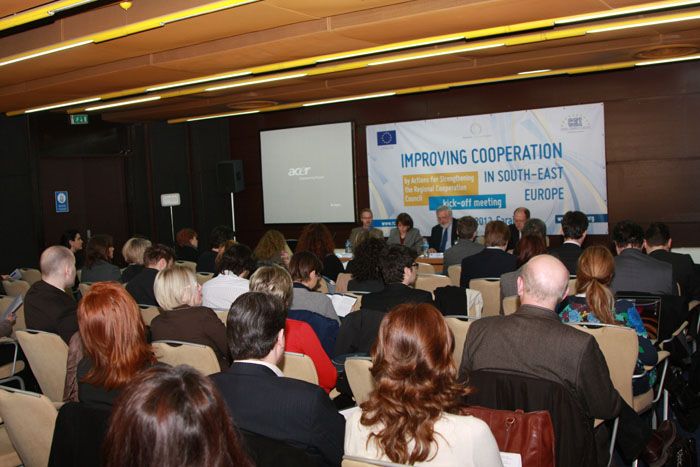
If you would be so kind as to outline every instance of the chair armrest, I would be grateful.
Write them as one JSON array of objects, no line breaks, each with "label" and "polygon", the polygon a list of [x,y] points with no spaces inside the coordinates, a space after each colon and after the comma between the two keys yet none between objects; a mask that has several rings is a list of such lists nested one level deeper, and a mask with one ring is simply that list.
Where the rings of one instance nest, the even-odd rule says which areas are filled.
[{"label": "chair armrest", "polygon": [[658,359],[656,364],[654,365],[644,365],[644,370],[648,371],[654,368],[660,364],[660,363],[669,358],[671,352],[663,350],[659,350],[661,351],[658,351]]}]

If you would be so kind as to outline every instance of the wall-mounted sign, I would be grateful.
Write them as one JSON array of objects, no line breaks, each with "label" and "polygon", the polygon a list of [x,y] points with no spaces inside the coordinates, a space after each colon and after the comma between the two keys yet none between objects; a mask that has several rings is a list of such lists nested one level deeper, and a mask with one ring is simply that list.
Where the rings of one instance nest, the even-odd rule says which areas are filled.
[{"label": "wall-mounted sign", "polygon": [[69,208],[68,191],[55,191],[55,204],[57,213],[65,213],[69,212]]}]

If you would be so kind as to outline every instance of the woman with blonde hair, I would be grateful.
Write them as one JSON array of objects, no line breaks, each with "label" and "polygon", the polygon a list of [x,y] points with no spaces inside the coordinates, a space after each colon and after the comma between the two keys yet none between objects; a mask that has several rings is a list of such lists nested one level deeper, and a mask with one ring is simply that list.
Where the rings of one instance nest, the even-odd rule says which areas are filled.
[{"label": "woman with blonde hair", "polygon": [[209,346],[214,351],[222,370],[226,370],[230,365],[230,357],[227,344],[225,326],[214,311],[202,305],[202,288],[189,268],[176,264],[158,272],[154,285],[154,291],[156,299],[163,311],[151,323],[151,334],[153,340],[174,340],[199,344]]},{"label": "woman with blonde hair", "polygon": [[129,265],[122,271],[121,277],[122,283],[127,283],[140,272],[144,269],[144,254],[147,248],[152,247],[152,242],[146,238],[138,237],[132,237],[126,242],[122,248],[122,255]]},{"label": "woman with blonde hair", "polygon": [[376,343],[372,349],[372,375],[375,381],[375,389],[368,400],[361,405],[362,411],[353,412],[347,420],[345,439],[345,454],[411,465],[462,466],[502,466],[498,446],[487,424],[475,417],[457,415],[463,407],[462,397],[470,393],[470,388],[457,380],[457,371],[452,358],[454,343],[453,337],[442,315],[434,306],[427,304],[402,304],[392,309],[381,322]]},{"label": "woman with blonde hair", "polygon": [[585,249],[579,258],[576,283],[576,295],[568,297],[560,304],[560,319],[566,323],[579,323],[583,322],[609,324],[625,326],[635,330],[638,336],[639,348],[638,360],[635,374],[645,376],[633,379],[633,391],[635,395],[646,393],[653,385],[656,379],[655,369],[645,374],[643,365],[654,365],[657,361],[658,355],[656,350],[649,340],[648,335],[638,311],[630,301],[622,299],[616,300],[609,287],[615,272],[614,258],[608,248],[600,245],[594,245]]},{"label": "woman with blonde hair", "polygon": [[259,263],[270,264],[282,264],[288,266],[292,253],[283,234],[277,230],[272,229],[265,232],[255,248],[253,252]]}]

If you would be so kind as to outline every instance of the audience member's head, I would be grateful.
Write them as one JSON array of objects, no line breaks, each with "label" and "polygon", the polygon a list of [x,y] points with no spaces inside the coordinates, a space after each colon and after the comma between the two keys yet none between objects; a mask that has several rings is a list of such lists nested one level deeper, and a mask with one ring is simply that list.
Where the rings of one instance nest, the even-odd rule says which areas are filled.
[{"label": "audience member's head", "polygon": [[217,251],[221,244],[228,240],[232,240],[234,237],[234,233],[232,229],[227,226],[221,225],[215,227],[212,231],[210,237],[210,245],[211,249]]},{"label": "audience member's head", "polygon": [[220,271],[220,266],[223,255],[226,250],[230,247],[239,243],[233,239],[229,239],[220,244],[218,248],[217,254],[214,261],[215,265],[215,271]]},{"label": "audience member's head", "polygon": [[426,461],[436,440],[434,425],[443,412],[455,413],[462,407],[461,398],[471,392],[467,386],[457,381],[457,373],[452,354],[454,346],[453,336],[442,315],[434,306],[427,304],[402,304],[392,309],[381,322],[376,342],[372,349],[372,375],[376,383],[376,388],[368,401],[362,404],[361,423],[368,426],[383,426],[382,430],[375,434],[378,444],[391,461],[404,464]]},{"label": "audience member's head", "polygon": [[453,215],[451,208],[447,206],[443,205],[444,206],[439,206],[436,210],[436,216],[439,224],[444,228],[448,227],[452,223]]},{"label": "audience member's head", "polygon": [[217,266],[219,274],[228,271],[238,276],[245,278],[253,271],[256,261],[251,249],[247,246],[242,244],[236,243],[225,249],[222,254],[219,264]]},{"label": "audience member's head", "polygon": [[122,255],[128,264],[133,264],[144,265],[144,253],[152,244],[151,240],[139,237],[133,237],[126,241],[122,249]]},{"label": "audience member's head", "polygon": [[78,304],[77,313],[78,324],[86,355],[92,360],[93,366],[82,381],[98,387],[102,386],[107,390],[118,389],[125,385],[148,364],[155,363],[156,359],[146,339],[146,331],[139,307],[131,296],[122,285],[115,282],[99,282],[94,284]]},{"label": "audience member's head", "polygon": [[113,257],[114,248],[113,243],[113,238],[109,235],[103,234],[99,234],[91,237],[88,241],[86,250],[85,267],[90,268],[99,261],[110,261]]},{"label": "audience member's head", "polygon": [[530,217],[530,212],[528,208],[523,207],[519,207],[514,210],[513,217],[513,223],[517,229],[517,230],[522,231],[525,225],[525,223]]},{"label": "audience member's head", "polygon": [[601,322],[607,324],[616,324],[612,311],[614,304],[614,297],[609,287],[615,272],[615,266],[614,259],[609,249],[600,245],[593,245],[583,250],[578,262],[576,289],[576,294],[585,294],[587,303],[596,318]]},{"label": "audience member's head", "polygon": [[644,235],[642,227],[634,221],[628,220],[624,220],[616,224],[613,229],[612,238],[616,246],[618,253],[623,250],[629,248],[641,249],[644,242]]},{"label": "audience member's head", "polygon": [[417,256],[415,251],[403,245],[391,245],[379,259],[380,268],[383,279],[386,284],[399,283],[403,283],[409,285],[415,282],[416,275],[415,270],[415,260]]},{"label": "audience member's head", "polygon": [[456,225],[457,230],[457,234],[460,239],[473,240],[476,234],[478,228],[478,224],[476,220],[471,216],[464,216],[459,218]]},{"label": "audience member's head", "polygon": [[285,250],[287,246],[286,240],[283,234],[277,230],[272,229],[267,231],[266,231],[259,241],[254,251],[254,256],[260,260],[266,260],[281,259],[281,252]]},{"label": "audience member's head", "polygon": [[655,222],[650,224],[645,233],[645,244],[647,251],[662,248],[670,251],[671,245],[671,238],[670,231],[667,225],[661,222]]},{"label": "audience member's head", "polygon": [[289,266],[289,271],[294,282],[307,283],[314,282],[314,277],[320,275],[323,268],[323,264],[319,258],[313,253],[309,251],[297,251],[292,257]]},{"label": "audience member's head", "polygon": [[555,257],[545,254],[534,257],[521,268],[521,274],[518,278],[518,293],[521,297],[522,305],[533,305],[554,310],[556,306],[567,294],[569,273],[566,267]]},{"label": "audience member's head", "polygon": [[411,217],[408,213],[402,212],[397,216],[396,221],[396,228],[404,234],[408,231],[412,229],[414,225],[413,221]]},{"label": "audience member's head", "polygon": [[144,262],[145,266],[151,268],[159,270],[159,271],[173,264],[175,253],[173,249],[163,244],[156,244],[147,248],[144,253]]},{"label": "audience member's head", "polygon": [[102,448],[102,456],[107,467],[131,467],[157,465],[164,467],[192,466],[199,467],[210,467],[247,466],[251,465],[240,447],[238,437],[225,405],[210,379],[188,366],[182,365],[175,367],[165,365],[153,367],[136,376],[124,389],[117,399],[112,412],[110,427]]},{"label": "audience member's head", "polygon": [[502,221],[497,220],[486,223],[484,239],[486,247],[500,247],[504,249],[507,245],[510,238],[510,231],[508,225]]},{"label": "audience member's head", "polygon": [[69,249],[74,253],[83,249],[83,241],[80,234],[78,230],[72,229],[68,229],[63,232],[61,236],[58,244],[64,246]]},{"label": "audience member's head", "polygon": [[360,211],[360,218],[363,228],[368,229],[372,228],[373,214],[370,208],[365,208]]},{"label": "audience member's head", "polygon": [[161,308],[165,310],[172,310],[183,305],[192,306],[199,306],[202,302],[201,285],[197,282],[195,274],[187,267],[181,265],[175,264],[159,271],[155,279],[153,288],[156,300]]},{"label": "audience member's head", "polygon": [[385,253],[387,249],[386,242],[382,239],[370,238],[356,246],[354,253],[354,258],[352,264],[352,275],[353,279],[358,281],[377,280],[382,279],[380,268],[380,259]]},{"label": "audience member's head", "polygon": [[562,232],[565,240],[578,240],[580,245],[583,241],[584,237],[587,231],[589,223],[586,215],[579,211],[569,211],[564,214],[561,222]]},{"label": "audience member's head", "polygon": [[522,235],[532,234],[539,235],[546,239],[547,232],[547,228],[545,223],[541,219],[537,218],[529,218],[526,222],[522,230]]},{"label": "audience member's head", "polygon": [[189,245],[195,248],[199,247],[198,246],[198,237],[197,233],[194,229],[188,228],[183,228],[177,232],[176,237],[176,242],[179,247],[183,247]]},{"label": "audience member's head", "polygon": [[56,245],[47,248],[42,254],[40,258],[40,268],[42,280],[61,289],[73,286],[76,274],[74,254],[66,247],[60,245]]},{"label": "audience member's head", "polygon": [[296,249],[297,252],[306,250],[310,251],[323,260],[330,254],[334,252],[335,246],[332,234],[324,224],[313,223],[306,226],[301,233]]},{"label": "audience member's head", "polygon": [[355,242],[353,246],[356,247],[360,244],[371,238],[369,232],[370,231],[362,230],[355,237]]},{"label": "audience member's head", "polygon": [[236,299],[231,306],[227,321],[227,337],[229,349],[233,360],[254,359],[264,360],[275,365],[284,353],[284,331],[287,313],[283,300],[271,294],[260,292],[247,292]]},{"label": "audience member's head", "polygon": [[537,234],[526,234],[517,243],[516,267],[518,268],[529,261],[529,260],[535,256],[548,253],[548,251],[543,237]]},{"label": "audience member's head", "polygon": [[259,267],[251,277],[249,285],[251,292],[264,292],[276,296],[282,300],[288,310],[293,298],[293,283],[290,274],[283,267],[276,265]]}]

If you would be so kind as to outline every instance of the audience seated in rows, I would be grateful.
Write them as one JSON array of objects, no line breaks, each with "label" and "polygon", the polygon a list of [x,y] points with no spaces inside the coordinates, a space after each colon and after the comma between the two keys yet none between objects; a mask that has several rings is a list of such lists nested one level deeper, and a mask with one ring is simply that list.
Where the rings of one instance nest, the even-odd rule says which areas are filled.
[{"label": "audience seated in rows", "polygon": [[496,220],[488,222],[485,228],[485,242],[486,248],[479,253],[463,259],[460,280],[460,287],[468,288],[471,279],[500,277],[504,273],[516,270],[516,256],[509,254],[505,251],[510,235],[508,225],[501,221]]},{"label": "audience seated in rows", "polygon": [[218,269],[218,275],[204,284],[202,290],[203,306],[217,310],[228,310],[235,299],[249,290],[248,276],[255,266],[255,260],[250,248],[242,244],[234,244],[223,251]]},{"label": "audience seated in rows", "polygon": [[121,281],[121,272],[119,268],[111,263],[114,252],[113,240],[110,235],[101,234],[92,236],[87,243],[85,264],[81,271],[81,282],[86,283],[92,283],[104,281]]},{"label": "audience seated in rows", "polygon": [[231,362],[226,341],[226,332],[224,324],[210,308],[202,306],[202,286],[198,284],[194,273],[187,267],[175,264],[158,272],[154,283],[155,297],[162,311],[151,323],[151,336],[153,341],[160,340],[173,340],[194,343],[209,346],[217,357],[221,370],[226,370]]},{"label": "audience seated in rows", "polygon": [[671,252],[672,239],[667,225],[660,222],[655,222],[650,225],[645,234],[644,246],[648,255],[657,260],[672,264],[673,282],[679,284],[682,296],[688,301],[696,299],[700,299],[700,277],[690,255]]},{"label": "audience seated in rows", "polygon": [[58,334],[67,344],[71,337],[78,329],[76,314],[77,305],[73,298],[64,291],[74,285],[76,272],[74,254],[65,247],[56,245],[47,248],[40,257],[41,280],[33,284],[28,291],[24,300],[24,309],[26,324],[29,328]]},{"label": "audience seated in rows", "polygon": [[199,259],[198,242],[198,235],[196,231],[190,228],[185,228],[178,231],[176,235],[176,256],[177,260],[188,261],[196,263]]},{"label": "audience seated in rows", "polygon": [[[672,422],[666,422],[654,433],[623,400],[613,386],[605,359],[593,336],[563,324],[554,310],[559,302],[568,294],[568,270],[560,261],[549,255],[539,255],[526,263],[518,280],[518,291],[523,305],[512,315],[482,318],[471,324],[460,367],[460,378],[467,379],[469,371],[482,369],[519,373],[560,383],[576,397],[592,422],[593,418],[611,420],[619,416],[617,446],[627,462],[642,455],[647,463],[655,466],[664,464],[668,447],[675,437],[675,428]],[[599,451],[599,457],[607,457],[606,453]]]},{"label": "audience seated in rows", "polygon": [[337,280],[338,274],[344,272],[343,264],[335,254],[335,247],[332,234],[324,224],[313,223],[306,226],[301,232],[296,249],[296,253],[303,251],[309,251],[316,255],[322,262],[321,275],[332,281]]},{"label": "audience seated in rows", "polygon": [[443,274],[447,275],[449,267],[453,265],[461,265],[463,259],[481,252],[485,247],[475,241],[478,225],[477,221],[471,216],[463,216],[457,221],[456,226],[457,235],[459,239],[453,246],[444,252]]},{"label": "audience seated in rows", "polygon": [[413,220],[409,214],[405,213],[400,213],[396,219],[396,227],[391,229],[387,242],[388,246],[397,245],[402,245],[407,247],[414,251],[416,255],[420,254],[423,246],[424,241],[419,230],[414,227]]},{"label": "audience seated in rows", "polygon": [[564,214],[561,223],[562,234],[564,241],[560,247],[550,249],[550,254],[559,259],[567,268],[570,275],[576,275],[578,259],[582,251],[582,245],[587,235],[588,224],[588,219],[586,215],[579,211],[569,211]]},{"label": "audience seated in rows", "polygon": [[228,226],[221,225],[214,227],[210,235],[210,249],[201,253],[197,261],[196,270],[198,272],[208,272],[212,273],[216,271],[215,266],[215,259],[219,250],[220,245],[226,241],[234,239],[234,231]]},{"label": "audience seated in rows", "polygon": [[259,241],[253,252],[260,265],[270,265],[275,264],[288,266],[292,253],[283,234],[277,230],[272,229],[265,232]]},{"label": "audience seated in rows", "polygon": [[284,377],[277,365],[284,352],[285,342],[284,331],[286,320],[285,306],[280,298],[262,292],[248,292],[235,300],[227,317],[227,334],[229,347],[233,362],[229,370],[211,376],[227,405],[231,415],[241,430],[285,442],[302,450],[316,460],[317,465],[339,466],[342,458],[345,423],[343,416],[338,413],[329,397],[321,387],[303,381]]},{"label": "audience seated in rows", "polygon": [[133,277],[126,285],[126,290],[130,293],[137,303],[141,305],[158,306],[154,290],[154,283],[158,272],[173,264],[175,254],[172,248],[161,244],[157,244],[146,248],[143,256],[144,268]]},{"label": "audience seated in rows", "polygon": [[454,341],[452,334],[440,312],[430,304],[404,304],[396,307],[387,314],[380,326],[376,345],[372,349],[372,376],[375,382],[375,389],[368,400],[361,405],[362,411],[353,412],[348,418],[345,436],[345,454],[411,465],[421,462],[442,466],[502,466],[497,444],[487,424],[475,417],[458,415],[465,406],[461,399],[471,391],[467,384],[458,382],[456,369],[452,356]]},{"label": "audience seated in rows", "polygon": [[144,254],[147,248],[152,247],[152,242],[146,238],[138,237],[133,237],[127,240],[122,248],[122,255],[128,264],[128,266],[121,272],[121,283],[127,283],[144,269]]},{"label": "audience seated in rows", "polygon": [[518,295],[517,284],[517,279],[520,275],[522,270],[522,266],[535,256],[547,253],[547,248],[543,237],[535,234],[525,234],[518,242],[516,246],[517,255],[516,256],[516,264],[517,270],[505,273],[500,276],[500,281],[501,315],[502,313],[502,303],[504,298]]},{"label": "audience seated in rows", "polygon": [[358,237],[361,233],[365,232],[369,238],[384,239],[384,235],[382,231],[372,226],[373,218],[373,214],[370,208],[365,208],[360,211],[360,220],[362,224],[361,226],[353,228],[351,231],[349,238],[353,251],[359,244]]},{"label": "audience seated in rows", "polygon": [[372,238],[368,238],[355,247],[353,251],[353,259],[348,266],[348,270],[352,275],[347,287],[347,291],[372,292],[378,292],[384,289],[384,282],[382,278],[379,263],[380,258],[384,255],[387,249],[387,243],[382,239]]},{"label": "audience seated in rows", "polygon": [[[300,353],[309,356],[313,361],[318,377],[319,384],[327,393],[336,386],[337,372],[329,357],[322,346],[318,336],[314,329],[308,323],[295,319],[291,319],[288,314],[285,326],[285,351]],[[293,294],[293,283],[290,275],[283,267],[276,265],[260,267],[250,278],[250,292],[263,292],[271,294],[281,299],[286,309],[290,306]],[[332,339],[331,350],[336,338],[338,328],[337,324],[330,320],[326,320],[335,325],[335,333],[328,337]]]},{"label": "audience seated in rows", "polygon": [[313,253],[309,251],[297,251],[293,256],[290,262],[289,270],[293,281],[294,292],[290,310],[306,310],[340,323],[339,318],[331,301],[325,294],[314,291],[321,277],[321,273],[323,265],[318,257]]}]

